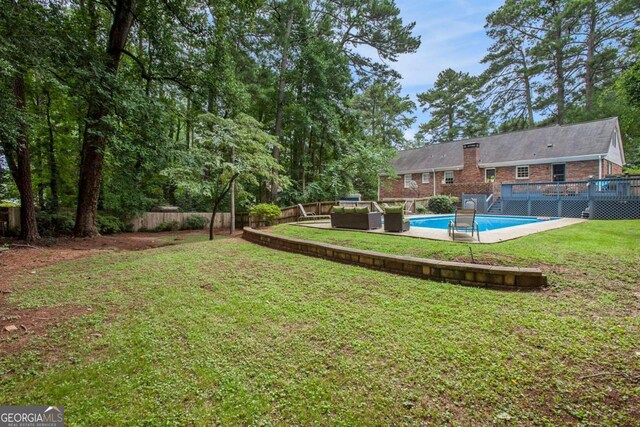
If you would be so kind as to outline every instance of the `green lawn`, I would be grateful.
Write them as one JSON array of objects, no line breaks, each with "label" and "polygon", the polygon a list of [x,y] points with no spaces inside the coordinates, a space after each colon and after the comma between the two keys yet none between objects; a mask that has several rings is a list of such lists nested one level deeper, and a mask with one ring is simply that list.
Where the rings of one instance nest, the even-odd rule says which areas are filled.
[{"label": "green lawn", "polygon": [[[560,425],[631,425],[637,422],[640,390],[640,296],[637,222],[595,223],[533,236],[506,244],[473,247],[475,254],[498,262],[503,254],[522,265],[531,260],[557,270],[552,290],[534,293],[507,293],[424,281],[267,249],[236,239],[189,243],[138,252],[104,254],[42,269],[15,281],[10,301],[24,308],[70,305],[92,308],[83,315],[62,321],[45,336],[34,337],[24,350],[0,359],[0,401],[4,405],[31,404],[64,405],[68,425],[430,425]],[[444,258],[465,258],[468,246],[345,232],[322,232],[286,225],[275,232],[373,249]],[[560,269],[572,272],[561,280]]]}]

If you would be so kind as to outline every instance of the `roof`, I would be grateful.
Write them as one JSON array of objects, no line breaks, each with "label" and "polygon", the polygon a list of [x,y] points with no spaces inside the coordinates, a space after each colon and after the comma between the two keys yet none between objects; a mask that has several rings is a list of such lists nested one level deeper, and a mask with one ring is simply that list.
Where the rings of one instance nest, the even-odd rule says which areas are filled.
[{"label": "roof", "polygon": [[616,117],[576,124],[537,128],[469,139],[430,145],[420,148],[398,152],[398,156],[391,163],[397,173],[404,173],[450,169],[459,169],[463,167],[463,145],[479,142],[479,167],[507,166],[516,163],[543,163],[559,159],[576,158],[572,160],[585,160],[607,154],[613,133],[618,129],[618,121]]}]

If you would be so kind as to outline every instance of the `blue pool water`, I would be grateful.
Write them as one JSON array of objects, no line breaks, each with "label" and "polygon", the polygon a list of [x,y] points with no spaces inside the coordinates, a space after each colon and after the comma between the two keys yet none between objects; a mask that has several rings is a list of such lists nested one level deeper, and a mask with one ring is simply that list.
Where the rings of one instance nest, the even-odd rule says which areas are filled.
[{"label": "blue pool water", "polygon": [[[511,227],[521,225],[548,221],[558,219],[556,218],[550,218],[542,219],[534,217],[508,216],[482,215],[476,215],[476,220],[480,231],[487,231]],[[411,218],[410,223],[412,227],[417,227],[443,229],[448,229],[449,222],[454,219],[454,215],[446,215],[442,216],[435,216],[419,218]]]}]

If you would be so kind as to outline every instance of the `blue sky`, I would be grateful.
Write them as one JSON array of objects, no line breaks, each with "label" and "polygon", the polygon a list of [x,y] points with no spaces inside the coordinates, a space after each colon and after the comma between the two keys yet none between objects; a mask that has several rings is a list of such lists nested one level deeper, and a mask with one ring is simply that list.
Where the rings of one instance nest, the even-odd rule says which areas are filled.
[{"label": "blue sky", "polygon": [[[502,5],[503,0],[428,0],[422,1],[412,0],[396,0],[404,22],[417,22],[413,33],[421,36],[421,46],[415,54],[402,55],[397,62],[388,64],[403,75],[402,84],[404,94],[408,94],[416,102],[416,94],[432,87],[439,72],[447,68],[478,74],[485,68],[480,62],[491,42],[484,31],[485,17]],[[420,123],[428,121],[428,115],[420,110],[416,112],[417,120],[408,136],[412,136]]]}]

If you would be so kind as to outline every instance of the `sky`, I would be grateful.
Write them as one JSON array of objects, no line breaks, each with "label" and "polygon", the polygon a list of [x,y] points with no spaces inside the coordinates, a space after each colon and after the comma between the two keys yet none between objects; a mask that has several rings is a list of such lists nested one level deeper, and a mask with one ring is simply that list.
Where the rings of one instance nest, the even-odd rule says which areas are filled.
[{"label": "sky", "polygon": [[[432,88],[439,72],[447,68],[470,73],[476,75],[483,71],[484,67],[480,62],[491,43],[484,30],[485,19],[487,15],[498,8],[503,4],[503,0],[395,0],[404,22],[416,22],[413,34],[421,36],[421,45],[416,53],[401,56],[397,62],[388,64],[402,74],[403,93],[410,96],[417,106],[416,94]],[[406,136],[412,138],[419,124],[428,121],[428,113],[423,113],[420,107],[416,113],[417,119],[411,130],[407,131]]]}]

